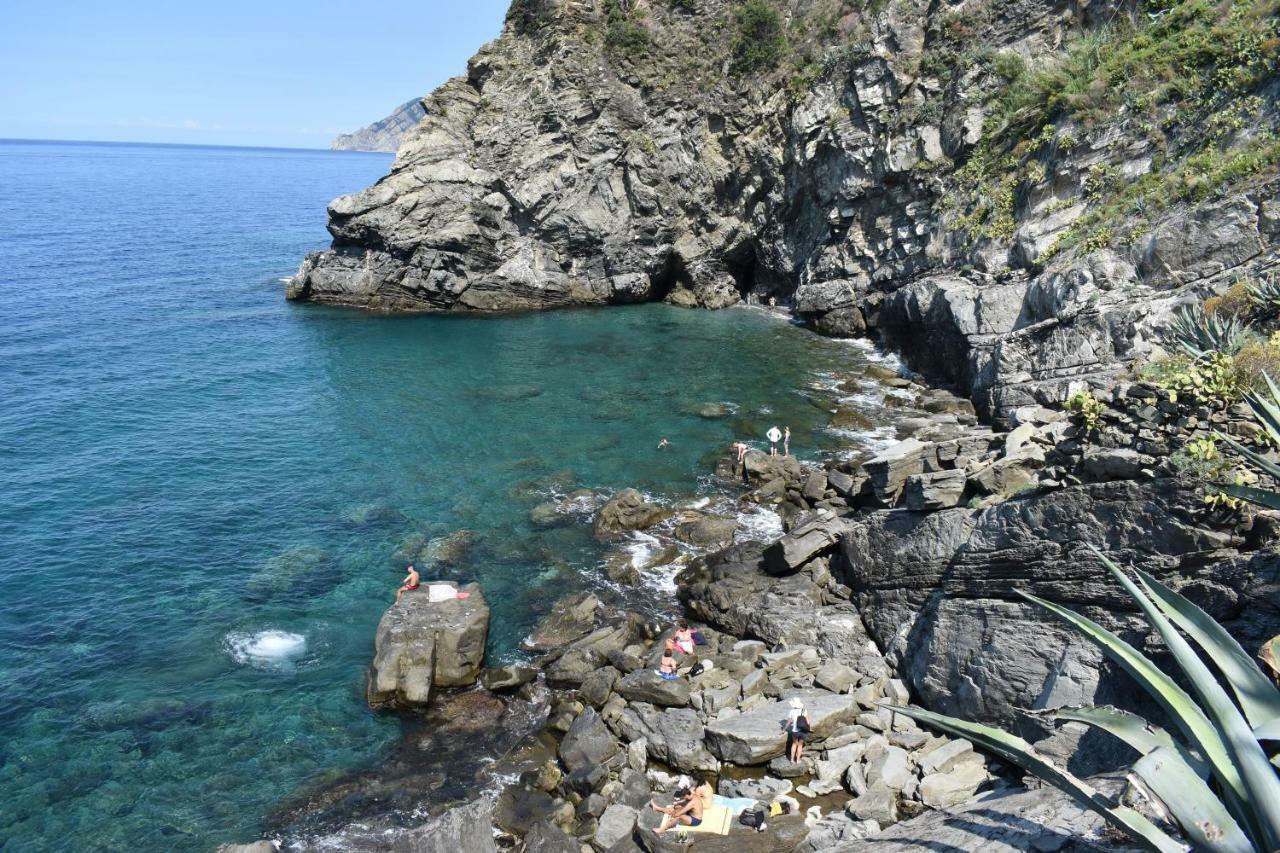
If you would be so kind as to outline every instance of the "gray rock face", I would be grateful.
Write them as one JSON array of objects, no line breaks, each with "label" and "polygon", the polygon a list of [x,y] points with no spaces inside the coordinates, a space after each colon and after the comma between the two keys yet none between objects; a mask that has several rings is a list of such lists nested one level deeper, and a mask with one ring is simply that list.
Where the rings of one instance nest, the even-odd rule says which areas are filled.
[{"label": "gray rock face", "polygon": [[628,742],[645,741],[649,757],[683,771],[718,770],[719,762],[705,747],[703,722],[697,712],[686,708],[657,709],[651,705],[636,702],[628,706],[617,723],[619,729]]},{"label": "gray rock face", "polygon": [[1037,790],[1009,789],[989,794],[955,809],[929,812],[897,824],[876,835],[861,840],[845,841],[831,850],[841,853],[878,853],[945,850],[957,853],[1012,853],[1033,850],[1071,851],[1075,853],[1100,853],[1104,851],[1128,851],[1134,848],[1104,840],[1102,820],[1053,788],[1046,786]]},{"label": "gray rock face", "polygon": [[[784,727],[789,711],[789,696],[787,701],[771,702],[741,714],[710,722],[706,728],[707,745],[711,752],[723,760],[742,765],[761,764],[781,755],[784,750],[786,739]],[[812,731],[809,743],[819,744],[824,736],[832,733],[841,724],[853,721],[859,707],[851,696],[835,694],[820,690],[796,691],[804,703]]]},{"label": "gray rock face", "polygon": [[562,740],[559,750],[560,759],[571,774],[583,770],[589,770],[604,764],[619,755],[620,747],[610,731],[593,708],[588,707],[579,714]]},{"label": "gray rock face", "polygon": [[395,153],[404,134],[421,120],[425,116],[426,111],[420,98],[414,98],[398,107],[387,117],[349,134],[339,134],[330,145],[331,150],[340,150]]},{"label": "gray rock face", "polygon": [[983,510],[951,509],[924,515],[901,510],[876,512],[853,526],[842,542],[846,581],[873,637],[885,648],[920,704],[950,714],[1009,725],[1016,722],[1015,708],[1048,708],[1093,702],[1126,701],[1134,694],[1121,674],[1102,680],[1097,650],[1012,593],[1017,588],[1089,613],[1115,630],[1130,630],[1132,605],[1084,546],[1093,543],[1121,565],[1137,564],[1156,575],[1178,580],[1201,576],[1212,586],[1240,586],[1242,575],[1228,567],[1213,568],[1213,556],[1232,544],[1231,536],[1207,525],[1195,507],[1196,498],[1168,479],[1140,483],[1125,481],[1074,486],[1024,499],[1013,499]]},{"label": "gray rock face", "polygon": [[489,608],[478,585],[472,584],[460,589],[471,594],[468,598],[429,602],[426,584],[416,591],[405,593],[400,604],[392,606],[381,619],[375,638],[375,654],[368,681],[368,700],[373,707],[414,707],[427,704],[433,686],[454,687],[474,683],[481,671],[489,620]]}]

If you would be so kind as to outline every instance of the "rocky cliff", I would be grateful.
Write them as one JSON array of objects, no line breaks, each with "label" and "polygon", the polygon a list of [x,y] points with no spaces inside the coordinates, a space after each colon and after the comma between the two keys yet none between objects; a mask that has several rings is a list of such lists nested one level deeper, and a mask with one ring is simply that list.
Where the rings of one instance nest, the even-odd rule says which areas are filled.
[{"label": "rocky cliff", "polygon": [[408,133],[390,174],[366,190],[334,200],[329,208],[332,249],[308,256],[287,291],[291,298],[385,310],[508,310],[655,300],[714,308],[769,295],[788,301],[821,332],[881,335],[924,371],[958,386],[990,415],[1033,401],[1061,400],[1072,382],[1104,379],[1151,348],[1151,326],[1177,301],[1243,273],[1274,265],[1280,215],[1277,192],[1277,30],[1275,0],[1147,0],[1017,0],[847,2],[843,0],[517,0],[501,36],[427,99],[428,116]]},{"label": "rocky cliff", "polygon": [[425,111],[421,99],[415,98],[399,106],[387,117],[349,134],[339,134],[330,145],[331,150],[344,150],[393,153],[397,151],[401,140],[406,133],[424,117]]}]

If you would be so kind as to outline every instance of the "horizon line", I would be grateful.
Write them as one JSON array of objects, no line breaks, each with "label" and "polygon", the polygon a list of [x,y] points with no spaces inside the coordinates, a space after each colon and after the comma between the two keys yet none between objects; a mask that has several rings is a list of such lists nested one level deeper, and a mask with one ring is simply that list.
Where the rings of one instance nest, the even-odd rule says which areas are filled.
[{"label": "horizon line", "polygon": [[131,145],[165,147],[232,148],[267,150],[319,152],[343,154],[373,154],[394,156],[394,152],[364,151],[348,149],[270,145],[210,143],[170,142],[119,140],[108,140],[56,138],[0,137],[0,143],[89,144],[126,146]]}]

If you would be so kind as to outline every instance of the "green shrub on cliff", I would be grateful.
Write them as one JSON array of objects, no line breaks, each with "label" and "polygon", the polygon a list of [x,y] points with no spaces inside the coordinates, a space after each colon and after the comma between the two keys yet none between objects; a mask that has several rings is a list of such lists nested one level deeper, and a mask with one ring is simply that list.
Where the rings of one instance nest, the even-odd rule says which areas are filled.
[{"label": "green shrub on cliff", "polygon": [[646,28],[635,21],[619,0],[608,0],[606,7],[606,29],[604,37],[604,46],[607,52],[616,56],[635,57],[642,55],[647,49],[650,43],[649,33]]},{"label": "green shrub on cliff", "polygon": [[786,42],[780,17],[768,0],[746,0],[737,11],[737,32],[733,47],[733,71],[739,74],[753,73],[776,66],[782,57]]},{"label": "green shrub on cliff", "polygon": [[1132,578],[1095,550],[1108,571],[1122,585],[1163,640],[1189,691],[1129,644],[1094,621],[1044,599],[1019,591],[1020,596],[1065,622],[1073,631],[1093,644],[1149,693],[1175,727],[1167,731],[1136,715],[1109,707],[1061,708],[1044,714],[1051,719],[1084,723],[1116,737],[1142,755],[1130,769],[1129,782],[1153,805],[1155,820],[1126,805],[1113,803],[1104,795],[1036,751],[1028,742],[998,729],[914,708],[889,708],[952,735],[968,739],[1067,793],[1146,849],[1163,853],[1183,853],[1186,839],[1195,849],[1224,853],[1280,850],[1280,778],[1262,743],[1280,739],[1280,692],[1226,630],[1191,602],[1141,570]]}]

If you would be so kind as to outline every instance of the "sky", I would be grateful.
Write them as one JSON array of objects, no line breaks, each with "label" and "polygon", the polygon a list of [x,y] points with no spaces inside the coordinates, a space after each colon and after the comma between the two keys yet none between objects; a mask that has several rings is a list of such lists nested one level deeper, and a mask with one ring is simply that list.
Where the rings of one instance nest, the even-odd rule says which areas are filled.
[{"label": "sky", "polygon": [[449,78],[465,72],[467,58],[499,34],[509,0],[310,0],[217,0],[210,2],[135,0],[2,0],[0,15],[0,138],[60,139],[327,148],[332,138],[383,118],[401,103],[424,95]]}]

